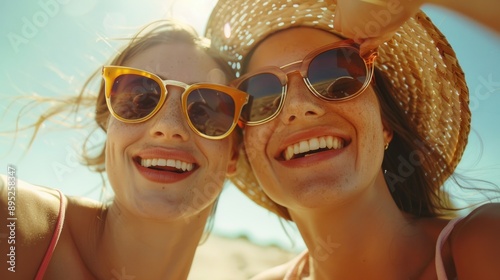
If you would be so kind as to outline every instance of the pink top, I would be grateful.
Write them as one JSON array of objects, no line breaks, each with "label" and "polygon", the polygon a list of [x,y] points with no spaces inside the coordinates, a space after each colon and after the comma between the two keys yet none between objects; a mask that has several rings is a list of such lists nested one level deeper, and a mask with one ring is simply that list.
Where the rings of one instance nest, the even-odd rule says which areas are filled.
[{"label": "pink top", "polygon": [[[457,222],[464,218],[460,217],[449,221],[447,225],[443,229],[438,237],[436,244],[435,251],[435,262],[437,278],[439,280],[448,280],[445,270],[442,258],[441,253],[442,248],[448,237],[452,231]],[[307,250],[306,250],[295,258],[284,276],[284,280],[294,280],[301,279],[303,274],[307,274],[309,262],[309,254]]]},{"label": "pink top", "polygon": [[66,204],[66,198],[58,189],[57,191],[60,197],[60,205],[58,217],[55,229],[50,243],[47,251],[43,259],[35,278],[37,280],[42,280],[54,252],[63,228],[65,214]]},{"label": "pink top", "polygon": [[445,270],[442,258],[441,253],[442,248],[448,237],[452,231],[457,222],[458,222],[463,219],[463,217],[459,217],[449,221],[449,222],[446,227],[442,230],[437,240],[436,244],[435,261],[436,271],[438,279],[439,280],[448,280]]}]

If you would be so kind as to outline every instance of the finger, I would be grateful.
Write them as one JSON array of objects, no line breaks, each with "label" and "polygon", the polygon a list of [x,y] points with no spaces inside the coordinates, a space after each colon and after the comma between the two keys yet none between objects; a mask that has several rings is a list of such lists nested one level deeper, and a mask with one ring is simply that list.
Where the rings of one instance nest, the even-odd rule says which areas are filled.
[{"label": "finger", "polygon": [[341,18],[341,13],[339,9],[337,9],[339,8],[335,9],[334,18],[334,30],[340,33],[342,33]]},{"label": "finger", "polygon": [[365,39],[360,45],[360,52],[362,55],[367,53],[369,51],[378,48],[378,47],[391,39],[395,33],[396,32],[390,32],[378,37],[374,37]]},{"label": "finger", "polygon": [[360,54],[363,55],[367,54],[369,51],[379,48],[377,47],[385,42],[385,41],[379,37],[375,37],[377,38],[370,38],[363,41],[360,45]]}]

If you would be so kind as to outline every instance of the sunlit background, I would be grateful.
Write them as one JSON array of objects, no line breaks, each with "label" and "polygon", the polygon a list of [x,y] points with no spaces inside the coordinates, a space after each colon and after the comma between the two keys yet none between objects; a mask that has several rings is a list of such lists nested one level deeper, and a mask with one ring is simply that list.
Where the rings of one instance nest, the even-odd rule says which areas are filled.
[{"label": "sunlit background", "polygon": [[[101,191],[101,178],[78,163],[82,140],[87,136],[85,131],[63,129],[57,126],[49,125],[44,127],[29,150],[27,148],[32,131],[21,131],[15,135],[4,132],[15,130],[17,118],[24,102],[11,103],[14,97],[25,96],[55,97],[76,95],[88,77],[108,60],[125,41],[118,39],[130,37],[142,26],[152,21],[165,18],[176,18],[195,27],[201,35],[210,12],[216,1],[190,0],[175,1],[169,0],[90,0],[84,1],[68,0],[5,1],[1,4],[0,31],[0,86],[0,173],[6,174],[8,164],[16,165],[18,178],[32,183],[60,189],[68,195],[78,195],[99,199]],[[447,37],[456,51],[469,85],[473,118],[472,131],[464,158],[458,169],[459,173],[500,185],[500,148],[498,144],[500,115],[500,36],[451,13],[432,7],[423,8]],[[273,244],[292,250],[301,250],[303,245],[292,227],[285,226],[296,243],[294,248],[275,216],[255,205],[233,186],[228,184],[220,197],[213,233],[229,237],[245,236],[253,242],[263,245]],[[20,124],[30,123],[39,111],[29,108],[23,114]],[[103,134],[96,134],[90,140],[91,144],[105,140]],[[473,197],[478,193],[464,193],[461,197]]]}]

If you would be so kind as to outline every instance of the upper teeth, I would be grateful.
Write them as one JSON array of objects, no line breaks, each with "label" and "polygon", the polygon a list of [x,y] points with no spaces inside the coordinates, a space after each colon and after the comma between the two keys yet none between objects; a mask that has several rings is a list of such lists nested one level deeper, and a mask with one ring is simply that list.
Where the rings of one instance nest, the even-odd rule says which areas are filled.
[{"label": "upper teeth", "polygon": [[283,152],[283,156],[285,160],[290,160],[294,155],[316,150],[324,148],[333,149],[339,149],[344,146],[344,142],[342,138],[331,136],[323,136],[316,138],[312,138],[308,140],[301,141],[292,145],[288,146]]},{"label": "upper teeth", "polygon": [[143,167],[158,166],[162,166],[173,167],[179,169],[183,171],[191,171],[193,168],[193,164],[191,163],[184,162],[179,160],[169,159],[159,159],[153,158],[155,159],[141,159],[141,164]]}]

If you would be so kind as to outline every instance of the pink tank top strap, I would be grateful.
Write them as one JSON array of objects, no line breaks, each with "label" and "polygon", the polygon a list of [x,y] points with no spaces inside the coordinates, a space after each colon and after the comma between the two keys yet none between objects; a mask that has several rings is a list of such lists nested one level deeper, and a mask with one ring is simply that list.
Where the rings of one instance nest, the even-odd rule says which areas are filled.
[{"label": "pink tank top strap", "polygon": [[435,256],[435,262],[437,277],[438,280],[446,280],[448,279],[446,273],[443,262],[441,252],[442,248],[448,237],[454,228],[454,227],[459,221],[463,219],[463,217],[457,217],[457,218],[450,220],[446,226],[444,227],[439,236],[436,243]]},{"label": "pink tank top strap", "polygon": [[60,206],[57,220],[55,229],[53,233],[52,238],[47,251],[43,259],[35,278],[37,280],[42,280],[45,273],[47,269],[59,239],[61,233],[63,228],[65,215],[66,203],[66,198],[58,189],[57,191],[60,197]]}]

